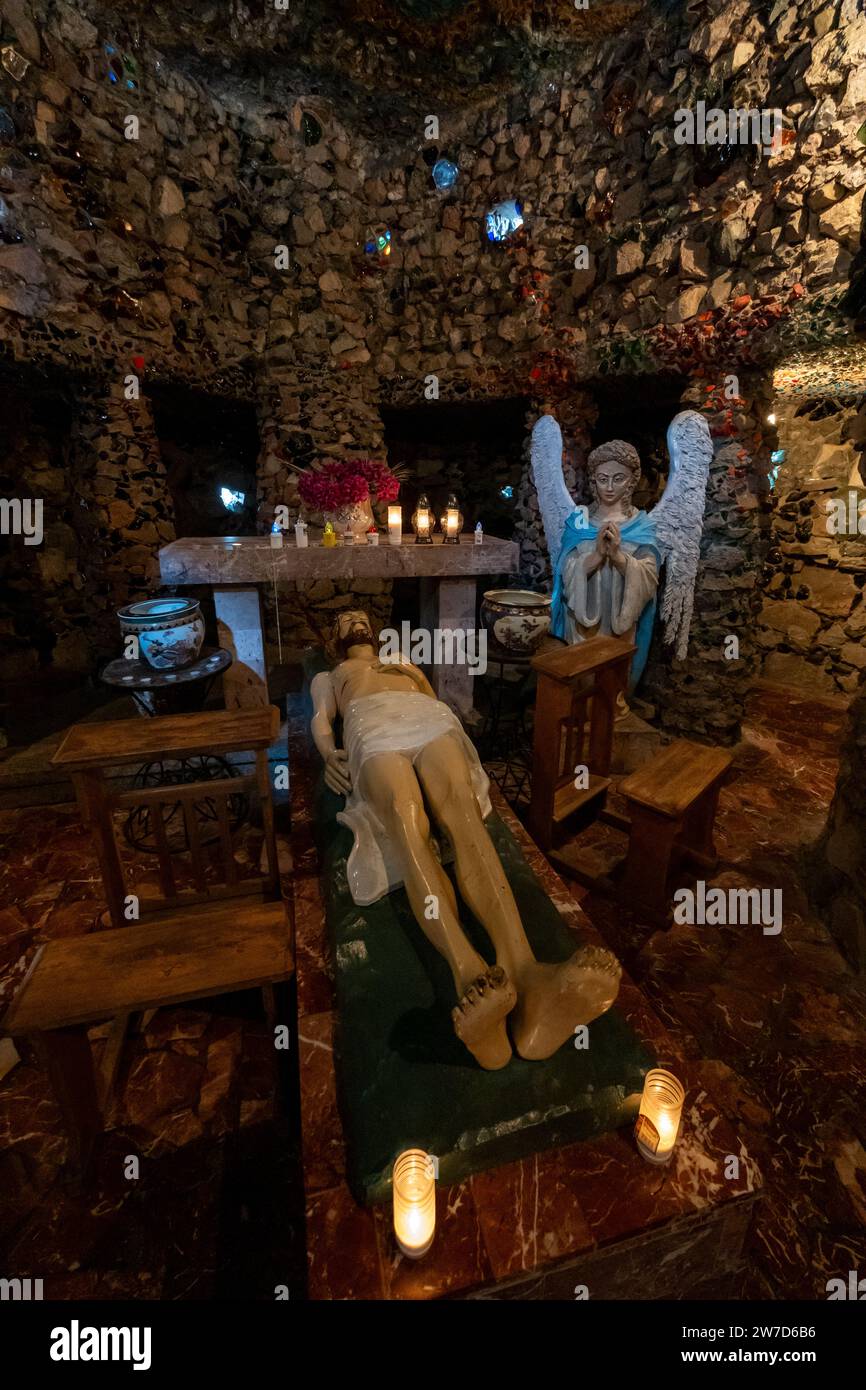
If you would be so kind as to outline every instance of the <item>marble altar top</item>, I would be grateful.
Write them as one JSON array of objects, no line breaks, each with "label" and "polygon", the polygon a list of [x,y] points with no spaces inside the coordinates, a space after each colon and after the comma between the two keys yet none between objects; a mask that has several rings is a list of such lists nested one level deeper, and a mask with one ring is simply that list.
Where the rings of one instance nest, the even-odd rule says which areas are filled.
[{"label": "marble altar top", "polygon": [[330,549],[313,543],[303,549],[287,542],[281,547],[271,547],[270,536],[182,538],[160,549],[159,555],[162,582],[177,585],[204,583],[236,584],[283,580],[292,582],[328,578],[389,578],[412,577],[454,578],[517,572],[519,561],[518,543],[486,535],[481,546],[476,545],[472,534],[462,536],[459,545],[443,545],[441,537],[434,537],[432,545],[416,545],[410,532],[397,547],[383,537],[377,546],[341,544]]}]

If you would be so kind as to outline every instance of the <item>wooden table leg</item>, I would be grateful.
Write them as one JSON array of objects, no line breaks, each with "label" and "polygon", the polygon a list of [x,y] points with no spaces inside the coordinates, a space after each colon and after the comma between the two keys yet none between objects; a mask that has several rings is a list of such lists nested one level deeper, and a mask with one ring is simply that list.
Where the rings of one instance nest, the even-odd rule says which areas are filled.
[{"label": "wooden table leg", "polygon": [[709,866],[718,862],[713,837],[714,825],[721,782],[718,781],[703,793],[689,810],[684,818],[681,839],[684,851],[694,853]]},{"label": "wooden table leg", "polygon": [[267,682],[267,669],[260,595],[257,587],[234,586],[214,586],[213,591],[218,631],[218,645],[231,653],[234,662],[223,673],[223,690],[226,708],[255,708],[270,704]]},{"label": "wooden table leg", "polygon": [[[572,706],[572,691],[565,683],[553,680],[542,673],[538,677],[534,723],[534,737],[529,826],[533,839],[545,851],[553,844],[555,797],[561,778],[563,724],[569,717]],[[569,767],[565,769],[566,775],[573,776],[573,770]]]},{"label": "wooden table leg", "polygon": [[124,913],[126,894],[125,879],[103,769],[95,770],[80,770],[73,773],[72,777],[82,818],[93,838],[107,902],[109,919],[112,926],[121,929],[129,925]]},{"label": "wooden table leg", "polygon": [[69,1139],[69,1162],[81,1177],[85,1175],[96,1139],[102,1133],[102,1119],[98,1099],[98,1090],[91,1048],[85,1025],[49,1031],[35,1035],[34,1040],[40,1058],[48,1073],[56,1099],[60,1108]]},{"label": "wooden table leg", "polygon": [[622,889],[624,898],[633,900],[638,909],[642,908],[656,917],[667,918],[671,906],[667,891],[667,883],[673,850],[681,822],[659,815],[645,807],[629,802],[631,821],[626,869]]}]

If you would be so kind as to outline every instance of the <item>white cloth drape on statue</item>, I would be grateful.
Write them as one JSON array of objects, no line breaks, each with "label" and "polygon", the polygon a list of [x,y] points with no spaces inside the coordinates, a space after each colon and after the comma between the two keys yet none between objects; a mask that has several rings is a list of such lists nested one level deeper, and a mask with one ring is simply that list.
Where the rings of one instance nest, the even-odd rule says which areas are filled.
[{"label": "white cloth drape on statue", "polygon": [[366,760],[379,753],[398,753],[414,762],[421,750],[434,740],[446,734],[458,741],[466,757],[470,781],[483,818],[490,816],[489,782],[475,749],[452,710],[447,705],[420,692],[384,691],[350,701],[343,718],[343,743],[347,753],[353,788],[337,821],[351,829],[355,842],[347,860],[348,885],[354,902],[360,906],[371,905],[403,882],[400,868],[388,836],[375,812],[359,791],[359,775]]}]

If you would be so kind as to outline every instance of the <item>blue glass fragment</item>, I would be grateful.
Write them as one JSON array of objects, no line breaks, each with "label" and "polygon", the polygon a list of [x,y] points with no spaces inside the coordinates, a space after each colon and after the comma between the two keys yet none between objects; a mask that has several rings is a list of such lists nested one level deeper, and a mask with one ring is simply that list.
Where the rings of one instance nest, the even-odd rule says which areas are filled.
[{"label": "blue glass fragment", "polygon": [[521,204],[513,199],[504,201],[496,205],[487,213],[485,221],[487,235],[489,240],[496,242],[504,241],[514,233],[523,223]]},{"label": "blue glass fragment", "polygon": [[441,190],[446,190],[452,187],[456,181],[459,172],[456,164],[445,158],[439,158],[433,166],[432,171],[432,176],[435,186]]}]

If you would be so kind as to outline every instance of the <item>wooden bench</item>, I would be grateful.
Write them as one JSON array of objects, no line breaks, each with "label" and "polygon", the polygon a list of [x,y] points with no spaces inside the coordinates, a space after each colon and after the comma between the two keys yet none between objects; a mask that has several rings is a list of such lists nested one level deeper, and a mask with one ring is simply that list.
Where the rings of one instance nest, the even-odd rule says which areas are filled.
[{"label": "wooden bench", "polygon": [[674,858],[688,858],[700,868],[711,872],[718,863],[712,835],[719,791],[733,759],[727,751],[678,739],[620,782],[617,789],[627,802],[630,820],[628,853],[622,891],[625,898],[654,916],[667,918],[671,906],[666,892],[668,877]]},{"label": "wooden bench", "polygon": [[[189,909],[144,924],[92,933],[85,937],[55,940],[40,947],[4,1019],[3,1028],[9,1035],[30,1037],[49,1076],[70,1141],[70,1164],[84,1172],[94,1143],[103,1128],[103,1119],[129,1017],[143,1011],[245,989],[268,987],[292,976],[293,961],[284,902],[248,904],[236,902]],[[87,1029],[105,1019],[114,1019],[98,1073],[95,1066]]]},{"label": "wooden bench", "polygon": [[[251,988],[261,988],[269,1024],[275,1020],[273,986],[293,975],[291,927],[280,889],[267,751],[279,732],[278,710],[271,707],[74,726],[51,761],[71,773],[85,824],[93,832],[112,928],[80,937],[52,941],[40,947],[2,1022],[3,1030],[13,1036],[30,1036],[49,1074],[70,1138],[70,1162],[83,1173],[103,1122],[129,1019],[143,1011]],[[148,757],[175,758],[251,750],[256,754],[253,774],[125,791],[113,789],[105,780],[105,767],[139,762]],[[140,917],[129,922],[125,914],[130,891],[118,844],[114,814],[137,804],[146,804],[154,826],[161,894],[136,897]],[[258,792],[264,833],[264,871],[242,878],[233,853],[228,801],[239,789]],[[107,1019],[113,1020],[98,1075],[86,1029]],[[170,815],[182,815],[187,849],[172,848],[166,828]],[[213,846],[203,842],[196,806],[206,802],[217,837]]]}]

